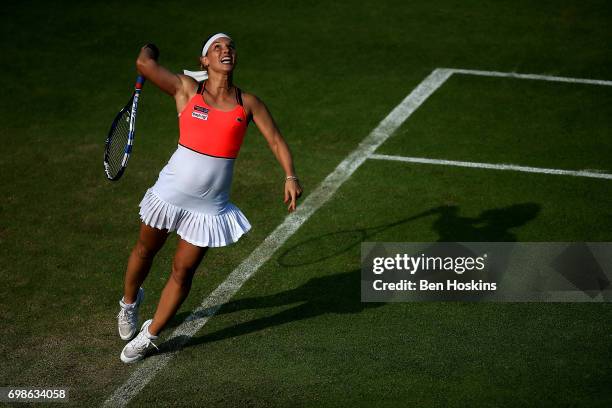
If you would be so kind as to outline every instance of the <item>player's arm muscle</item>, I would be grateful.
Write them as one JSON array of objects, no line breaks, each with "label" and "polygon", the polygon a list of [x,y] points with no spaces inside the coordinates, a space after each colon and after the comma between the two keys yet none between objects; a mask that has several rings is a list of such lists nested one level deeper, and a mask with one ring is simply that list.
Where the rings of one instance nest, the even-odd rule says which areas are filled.
[{"label": "player's arm muscle", "polygon": [[283,168],[287,176],[295,176],[291,154],[288,146],[281,134],[272,116],[264,103],[254,95],[248,94],[244,94],[244,100],[250,109],[253,120],[264,137],[267,141],[270,148]]},{"label": "player's arm muscle", "polygon": [[136,62],[137,71],[149,81],[153,83],[157,86],[164,92],[174,97],[178,92],[182,90],[182,82],[179,77],[162,66],[154,59],[154,52],[149,47],[145,46],[141,50]]}]

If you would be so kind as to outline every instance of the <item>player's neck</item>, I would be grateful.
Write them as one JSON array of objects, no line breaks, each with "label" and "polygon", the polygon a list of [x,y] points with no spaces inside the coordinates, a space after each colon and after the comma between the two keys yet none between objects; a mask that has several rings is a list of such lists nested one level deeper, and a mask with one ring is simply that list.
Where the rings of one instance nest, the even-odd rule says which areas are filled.
[{"label": "player's neck", "polygon": [[222,73],[212,73],[207,80],[206,85],[206,90],[213,96],[220,96],[229,93],[233,87],[233,81],[232,74]]}]

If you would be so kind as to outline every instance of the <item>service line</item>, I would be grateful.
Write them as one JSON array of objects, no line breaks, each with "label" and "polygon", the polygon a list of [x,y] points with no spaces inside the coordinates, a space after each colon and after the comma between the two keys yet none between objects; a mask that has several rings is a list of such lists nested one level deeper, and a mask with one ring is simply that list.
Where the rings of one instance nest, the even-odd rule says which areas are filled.
[{"label": "service line", "polygon": [[373,154],[368,158],[373,159],[405,162],[412,163],[440,165],[462,167],[502,170],[544,174],[561,175],[607,179],[612,179],[612,174],[597,171],[587,170],[568,170],[545,168],[522,166],[510,164],[498,164],[449,160],[399,156],[379,154]]}]

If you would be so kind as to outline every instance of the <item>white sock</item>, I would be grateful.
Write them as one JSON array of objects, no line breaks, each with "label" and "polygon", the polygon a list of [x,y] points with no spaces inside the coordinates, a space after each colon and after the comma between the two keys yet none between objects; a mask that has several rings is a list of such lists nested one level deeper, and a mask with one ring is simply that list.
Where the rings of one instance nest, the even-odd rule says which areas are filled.
[{"label": "white sock", "polygon": [[150,327],[147,327],[146,330],[145,334],[148,338],[154,340],[152,339],[157,339],[158,337],[159,336],[155,336],[150,333],[148,329]]},{"label": "white sock", "polygon": [[136,302],[128,304],[129,303],[125,303],[124,298],[125,297],[122,297],[121,302],[122,302],[124,307],[130,309],[130,308],[134,308],[136,306]]}]

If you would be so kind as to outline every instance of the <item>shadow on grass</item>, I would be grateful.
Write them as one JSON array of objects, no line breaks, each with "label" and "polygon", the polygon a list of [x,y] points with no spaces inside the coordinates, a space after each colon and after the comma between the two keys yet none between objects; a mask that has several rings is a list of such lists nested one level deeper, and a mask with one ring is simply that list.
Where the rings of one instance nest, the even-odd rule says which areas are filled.
[{"label": "shadow on grass", "polygon": [[292,267],[308,265],[327,260],[346,252],[386,230],[424,217],[437,216],[431,227],[439,236],[438,242],[516,242],[516,236],[510,229],[521,226],[535,218],[541,209],[537,203],[521,203],[502,208],[485,210],[478,217],[467,217],[459,216],[459,206],[440,206],[398,221],[373,227],[338,231],[305,240],[290,247],[280,254],[278,262],[281,266]]},{"label": "shadow on grass", "polygon": [[[331,313],[340,314],[348,314],[359,313],[366,309],[380,307],[385,303],[361,303],[360,298],[360,268],[351,271],[337,274],[314,278],[296,288],[271,295],[234,300],[224,305],[216,314],[226,314],[246,310],[278,307],[296,304],[295,306],[277,313],[220,330],[216,332],[189,340],[184,336],[180,336],[165,343],[160,346],[160,353],[173,351],[181,347],[188,347],[253,333],[264,329]],[[214,314],[214,308],[205,311],[196,318],[201,318]],[[176,321],[181,321],[177,315]]]},{"label": "shadow on grass", "polygon": [[[360,301],[361,282],[360,269],[355,269],[348,272],[314,278],[297,288],[271,295],[235,300],[222,306],[203,311],[199,316],[193,316],[193,320],[217,314],[233,313],[244,310],[297,305],[277,313],[233,326],[193,339],[183,336],[179,336],[161,345],[160,352],[170,352],[182,347],[188,347],[253,333],[264,329],[331,313],[342,314],[359,313],[368,308],[380,307],[385,303],[364,303]],[[484,210],[478,217],[464,217],[459,215],[459,208],[455,206],[441,206],[395,222],[369,228],[339,231],[303,241],[289,248],[280,255],[279,262],[282,266],[290,267],[318,263],[342,254],[366,240],[387,229],[427,216],[437,216],[431,227],[439,234],[438,242],[516,242],[516,235],[511,229],[521,226],[536,218],[540,210],[540,205],[533,203],[521,203],[498,209]],[[184,312],[174,317],[167,330],[177,326],[192,313]],[[303,259],[298,263],[290,263],[289,259]],[[304,258],[309,252],[311,257]]]},{"label": "shadow on grass", "polygon": [[465,217],[459,216],[459,208],[455,206],[443,206],[430,210],[430,214],[439,216],[432,225],[432,229],[439,234],[438,242],[515,242],[517,239],[516,235],[511,229],[524,225],[536,218],[541,209],[540,205],[535,203],[521,203],[502,208],[485,210],[478,217]]}]

